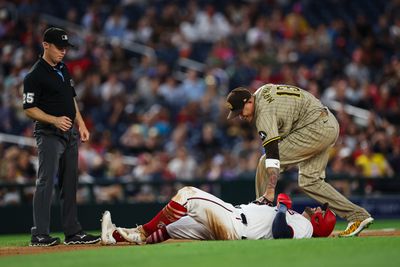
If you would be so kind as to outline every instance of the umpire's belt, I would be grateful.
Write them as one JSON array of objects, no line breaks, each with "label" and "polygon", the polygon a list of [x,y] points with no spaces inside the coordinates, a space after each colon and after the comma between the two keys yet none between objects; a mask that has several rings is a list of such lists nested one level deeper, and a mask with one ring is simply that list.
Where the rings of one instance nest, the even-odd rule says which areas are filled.
[{"label": "umpire's belt", "polygon": [[35,138],[38,134],[50,135],[54,135],[60,137],[64,139],[68,142],[72,139],[70,138],[75,135],[75,138],[77,138],[78,134],[74,126],[70,126],[72,127],[66,131],[63,131],[60,129],[51,124],[39,122],[40,121],[36,121],[35,126],[34,134]]},{"label": "umpire's belt", "polygon": [[73,125],[67,130],[64,132],[52,124],[40,122],[41,121],[35,121],[35,131],[45,130],[49,131],[53,131],[55,133],[59,133],[64,134],[64,133],[72,131],[74,127]]}]

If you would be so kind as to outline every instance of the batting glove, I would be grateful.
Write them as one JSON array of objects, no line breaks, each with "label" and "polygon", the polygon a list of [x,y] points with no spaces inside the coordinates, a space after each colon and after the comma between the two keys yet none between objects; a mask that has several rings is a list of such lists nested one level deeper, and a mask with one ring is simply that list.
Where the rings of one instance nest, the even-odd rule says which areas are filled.
[{"label": "batting glove", "polygon": [[291,209],[292,207],[292,201],[290,197],[286,194],[285,193],[281,193],[279,194],[278,194],[277,198],[277,202],[280,203],[284,204],[288,209]]}]

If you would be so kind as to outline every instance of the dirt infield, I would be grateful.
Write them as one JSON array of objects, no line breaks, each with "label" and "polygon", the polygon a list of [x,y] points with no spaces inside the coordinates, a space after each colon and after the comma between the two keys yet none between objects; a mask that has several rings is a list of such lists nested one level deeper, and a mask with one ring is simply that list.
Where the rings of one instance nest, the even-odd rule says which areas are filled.
[{"label": "dirt infield", "polygon": [[[52,247],[31,247],[27,246],[17,247],[0,247],[0,257],[7,256],[23,255],[32,254],[52,253],[59,252],[64,252],[87,249],[95,249],[102,248],[107,249],[108,247],[125,246],[129,246],[132,244],[126,243],[118,243],[117,245],[109,246],[102,246],[101,244],[87,245],[60,245]],[[400,229],[382,229],[380,230],[364,230],[360,235],[360,237],[383,236],[400,236]],[[193,240],[169,240],[165,243],[186,242],[190,242]],[[330,237],[334,237],[338,234],[335,231]]]},{"label": "dirt infield", "polygon": [[[7,256],[21,255],[34,254],[51,253],[60,252],[65,252],[79,250],[86,250],[102,248],[106,249],[111,247],[115,247],[132,246],[132,244],[128,243],[119,243],[115,245],[109,246],[104,246],[99,243],[98,244],[88,245],[67,245],[61,244],[56,246],[50,247],[38,247],[22,246],[16,247],[18,246],[8,247],[0,247],[0,257]],[[164,242],[167,243],[188,242],[192,242],[195,240],[174,240],[169,240]]]},{"label": "dirt infield", "polygon": [[32,247],[28,246],[14,247],[1,247],[0,250],[0,257],[4,256],[17,255],[35,254],[48,253],[60,252],[87,249],[95,249],[101,247],[100,243],[94,245],[61,245],[50,247]]}]

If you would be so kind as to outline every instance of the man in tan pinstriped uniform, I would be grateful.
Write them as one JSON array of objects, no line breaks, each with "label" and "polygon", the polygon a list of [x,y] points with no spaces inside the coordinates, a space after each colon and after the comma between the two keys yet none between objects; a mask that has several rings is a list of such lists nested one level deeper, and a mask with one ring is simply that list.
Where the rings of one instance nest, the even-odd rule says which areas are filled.
[{"label": "man in tan pinstriped uniform", "polygon": [[330,207],[335,213],[349,222],[348,227],[338,235],[342,237],[355,236],[372,223],[373,219],[367,211],[351,202],[325,181],[325,170],[329,157],[329,148],[333,146],[338,136],[339,126],[335,117],[320,101],[307,91],[291,85],[283,85],[267,84],[259,88],[253,95],[245,88],[241,87],[234,89],[227,97],[227,107],[230,111],[228,120],[238,116],[243,120],[254,123],[261,138],[265,153],[260,159],[257,169],[256,178],[256,192],[257,198],[256,203],[263,204],[271,204],[275,197],[275,188],[281,171],[292,165],[297,165],[299,169],[298,183],[305,193],[321,203],[328,202]]}]

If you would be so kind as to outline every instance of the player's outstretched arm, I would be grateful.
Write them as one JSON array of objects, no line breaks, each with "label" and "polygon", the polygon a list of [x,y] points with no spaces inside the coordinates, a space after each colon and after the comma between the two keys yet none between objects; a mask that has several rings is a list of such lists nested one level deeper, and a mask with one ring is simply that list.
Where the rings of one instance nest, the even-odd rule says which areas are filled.
[{"label": "player's outstretched arm", "polygon": [[287,224],[286,217],[287,206],[284,204],[280,202],[278,205],[278,211],[273,221],[272,228],[272,234],[274,239],[291,238],[293,238],[294,234],[293,229]]}]

